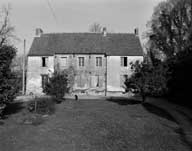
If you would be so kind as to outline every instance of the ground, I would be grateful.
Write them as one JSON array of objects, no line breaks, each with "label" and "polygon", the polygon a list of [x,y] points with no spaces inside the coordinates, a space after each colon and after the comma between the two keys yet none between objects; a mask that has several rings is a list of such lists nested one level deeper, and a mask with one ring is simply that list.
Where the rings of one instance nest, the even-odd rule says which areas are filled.
[{"label": "ground", "polygon": [[158,151],[187,151],[191,150],[190,143],[186,142],[181,133],[182,130],[178,122],[167,112],[164,109],[157,107],[152,103],[147,103],[143,105],[138,101],[130,99],[109,98],[107,99],[84,99],[77,101],[73,99],[68,99],[64,102],[57,105],[55,114],[46,117],[43,123],[39,125],[29,125],[21,124],[17,119],[22,113],[22,104],[17,104],[17,107],[9,114],[7,119],[1,121],[0,130],[0,150],[5,151],[84,151]]}]

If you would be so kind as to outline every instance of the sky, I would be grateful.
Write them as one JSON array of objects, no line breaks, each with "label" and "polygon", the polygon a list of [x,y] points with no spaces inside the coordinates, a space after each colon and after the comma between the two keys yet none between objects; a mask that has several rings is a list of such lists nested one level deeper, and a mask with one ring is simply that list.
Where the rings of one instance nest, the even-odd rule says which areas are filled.
[{"label": "sky", "polygon": [[0,0],[0,6],[7,5],[9,4],[11,7],[11,14],[10,19],[11,23],[15,28],[15,34],[20,40],[14,42],[20,55],[23,51],[23,42],[26,38],[26,52],[30,49],[32,41],[35,35],[35,28],[41,28],[44,33],[73,32],[88,32],[90,25],[96,22],[107,28],[107,30],[112,32],[119,33],[133,33],[135,28],[139,28],[140,36],[146,29],[146,24],[150,19],[152,15],[154,7],[163,0]]}]

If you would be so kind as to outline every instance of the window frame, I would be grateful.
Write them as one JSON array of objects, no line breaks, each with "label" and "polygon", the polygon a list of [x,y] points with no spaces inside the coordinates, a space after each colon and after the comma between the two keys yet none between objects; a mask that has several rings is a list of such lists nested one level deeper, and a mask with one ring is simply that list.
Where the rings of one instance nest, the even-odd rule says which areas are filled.
[{"label": "window frame", "polygon": [[79,67],[84,67],[85,65],[85,57],[78,57],[78,63]]},{"label": "window frame", "polygon": [[[122,87],[126,86],[125,85],[126,78],[127,80],[129,77],[129,75],[127,74],[123,74],[121,75],[120,76],[120,86]],[[121,80],[122,80],[122,81],[121,82]]]},{"label": "window frame", "polygon": [[[67,57],[60,57],[61,61],[60,59],[60,66],[65,67],[68,65],[68,61]],[[64,62],[63,59],[65,59],[65,63],[66,64],[61,64]]]},{"label": "window frame", "polygon": [[122,56],[124,57],[121,57],[120,64],[121,62],[121,67],[128,67],[128,57],[126,56]]},{"label": "window frame", "polygon": [[102,67],[102,57],[96,57],[96,67]]}]

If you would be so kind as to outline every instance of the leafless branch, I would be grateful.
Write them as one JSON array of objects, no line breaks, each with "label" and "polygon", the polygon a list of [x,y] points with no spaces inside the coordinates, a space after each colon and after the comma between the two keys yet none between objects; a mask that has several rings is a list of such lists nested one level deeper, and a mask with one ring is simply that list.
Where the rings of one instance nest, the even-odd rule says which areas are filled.
[{"label": "leafless branch", "polygon": [[10,7],[8,6],[6,7],[2,7],[0,14],[0,46],[4,45],[4,44],[8,43],[11,38],[14,38],[14,33],[13,35],[14,29],[14,27],[10,25],[9,17],[10,15]]}]

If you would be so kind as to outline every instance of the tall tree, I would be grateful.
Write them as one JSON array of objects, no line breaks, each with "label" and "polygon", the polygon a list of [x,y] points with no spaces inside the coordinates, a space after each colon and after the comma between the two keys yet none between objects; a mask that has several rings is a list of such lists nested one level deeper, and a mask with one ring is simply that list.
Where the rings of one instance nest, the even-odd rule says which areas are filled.
[{"label": "tall tree", "polygon": [[150,40],[150,51],[154,51],[154,54],[160,52],[160,53],[164,53],[167,58],[171,58],[175,56],[180,51],[184,51],[191,44],[190,40],[192,27],[192,1],[190,0],[168,0],[168,1],[160,3],[155,9],[152,18],[153,19],[149,22],[150,30],[147,35],[147,36]]},{"label": "tall tree", "polygon": [[8,44],[12,38],[15,38],[14,33],[13,35],[14,29],[14,28],[15,27],[11,26],[9,18],[10,14],[10,6],[6,6],[8,7],[2,7],[0,10],[0,46],[5,45],[3,44]]},{"label": "tall tree", "polygon": [[149,24],[151,30],[146,34],[149,39],[149,53],[152,59],[154,64],[158,58],[160,61],[159,56],[163,53],[165,57],[164,61],[169,66],[170,79],[167,84],[169,91],[170,97],[175,96],[177,99],[182,97],[182,101],[182,102],[189,103],[184,101],[188,99],[183,99],[190,96],[190,91],[192,83],[190,68],[192,68],[191,60],[192,50],[192,42],[191,44],[192,38],[192,0],[167,0],[167,1],[160,3],[155,9],[153,14],[152,19]]}]

